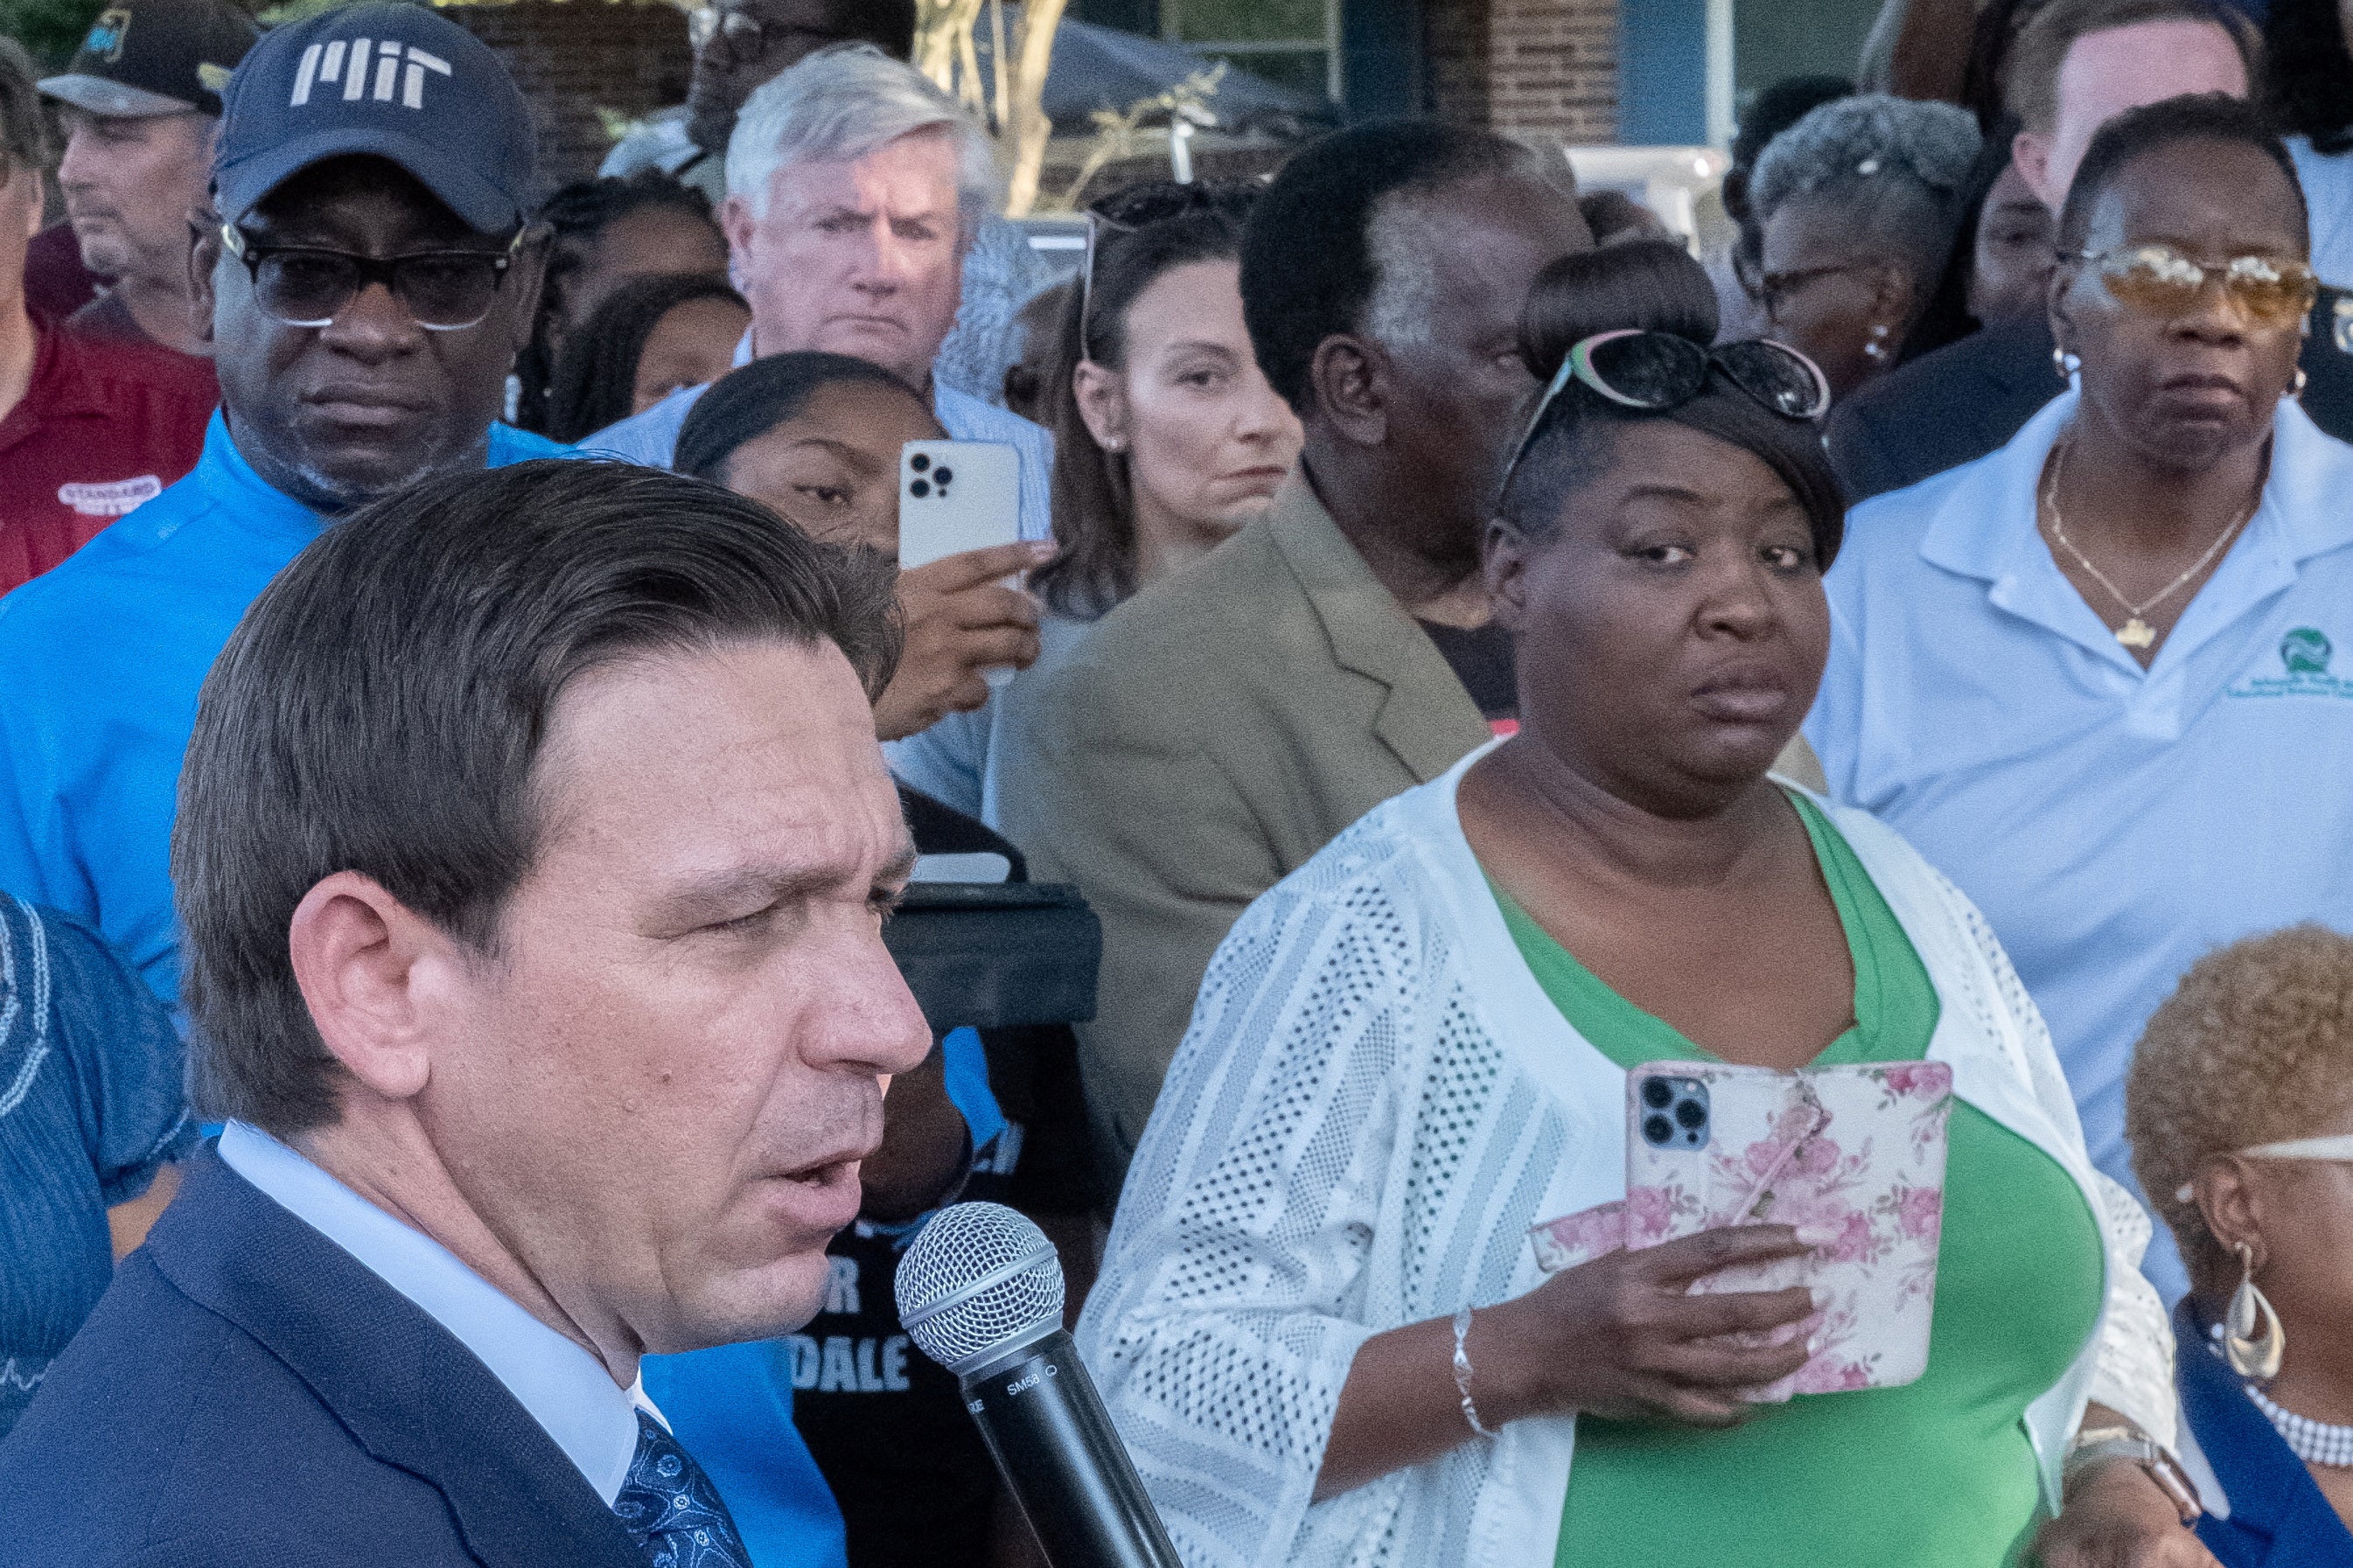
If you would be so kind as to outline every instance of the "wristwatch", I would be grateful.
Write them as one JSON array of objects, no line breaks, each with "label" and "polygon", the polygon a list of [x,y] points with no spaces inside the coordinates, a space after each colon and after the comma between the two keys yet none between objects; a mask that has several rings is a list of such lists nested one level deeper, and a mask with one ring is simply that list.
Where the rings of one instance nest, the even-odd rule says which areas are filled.
[{"label": "wristwatch", "polygon": [[2127,1459],[2137,1464],[2175,1507],[2184,1527],[2193,1526],[2204,1512],[2196,1488],[2171,1456],[2149,1436],[2131,1426],[2111,1426],[2082,1430],[2072,1442],[2063,1466],[2063,1494],[2084,1471],[2112,1459]]}]

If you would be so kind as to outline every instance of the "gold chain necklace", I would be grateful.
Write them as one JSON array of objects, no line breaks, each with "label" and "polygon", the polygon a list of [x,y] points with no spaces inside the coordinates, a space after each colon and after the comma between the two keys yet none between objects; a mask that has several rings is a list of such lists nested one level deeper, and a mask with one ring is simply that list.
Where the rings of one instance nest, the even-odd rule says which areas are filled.
[{"label": "gold chain necklace", "polygon": [[2157,631],[2143,618],[2146,613],[2174,595],[2209,565],[2230,541],[2252,518],[2261,503],[2262,486],[2258,486],[2254,501],[2224,529],[2196,562],[2157,594],[2135,605],[2065,534],[2057,499],[2065,461],[2073,445],[2072,437],[2059,448],[2042,502],[2049,511],[2048,531],[2074,559],[2128,613],[2126,625],[2113,633],[2118,642],[2129,648],[2145,649],[2157,640]]}]

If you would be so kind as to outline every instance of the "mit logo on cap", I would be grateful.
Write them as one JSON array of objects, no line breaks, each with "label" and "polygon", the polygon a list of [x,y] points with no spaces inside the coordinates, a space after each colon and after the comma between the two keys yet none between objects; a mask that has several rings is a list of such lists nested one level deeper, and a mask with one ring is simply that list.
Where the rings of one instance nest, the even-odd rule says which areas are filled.
[{"label": "mit logo on cap", "polygon": [[246,56],[223,94],[226,110],[215,152],[213,192],[221,219],[236,226],[271,192],[303,169],[331,159],[364,155],[388,161],[421,183],[470,227],[488,237],[509,238],[524,225],[533,196],[535,133],[532,112],[505,66],[486,44],[427,5],[392,0],[353,0],[272,29]]},{"label": "mit logo on cap", "polygon": [[447,78],[453,74],[449,62],[412,44],[405,47],[394,40],[376,46],[364,36],[346,43],[340,39],[324,44],[311,43],[303,49],[289,107],[301,107],[310,102],[314,85],[332,85],[343,79],[342,100],[357,100],[365,94],[372,47],[375,51],[374,100],[392,102],[397,83],[403,107],[416,110],[424,109],[424,82],[427,70]]}]

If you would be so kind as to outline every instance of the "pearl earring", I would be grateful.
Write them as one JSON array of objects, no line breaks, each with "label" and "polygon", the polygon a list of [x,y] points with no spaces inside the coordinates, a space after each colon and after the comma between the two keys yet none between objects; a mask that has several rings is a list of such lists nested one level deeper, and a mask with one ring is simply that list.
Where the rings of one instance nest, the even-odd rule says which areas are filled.
[{"label": "pearl earring", "polygon": [[1886,341],[1891,330],[1885,323],[1876,323],[1871,328],[1869,337],[1863,350],[1866,355],[1875,361],[1886,358],[1889,352]]},{"label": "pearl earring", "polygon": [[2308,379],[2306,372],[2300,366],[2296,369],[2289,393],[2290,397],[2300,397],[2305,391]]},{"label": "pearl earring", "polygon": [[2054,346],[2052,354],[2054,369],[2062,381],[2070,381],[2080,367],[2080,357],[2068,352],[2063,347]]}]

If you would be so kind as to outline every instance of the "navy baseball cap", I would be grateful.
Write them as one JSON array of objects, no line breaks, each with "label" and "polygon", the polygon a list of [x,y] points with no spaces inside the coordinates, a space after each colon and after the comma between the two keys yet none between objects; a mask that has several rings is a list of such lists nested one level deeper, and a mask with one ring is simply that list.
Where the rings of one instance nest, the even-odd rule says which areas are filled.
[{"label": "navy baseball cap", "polygon": [[39,81],[41,92],[96,115],[121,118],[142,118],[194,110],[216,117],[221,111],[220,90],[257,37],[253,21],[225,0],[124,0],[101,11],[64,73]]},{"label": "navy baseball cap", "polygon": [[522,225],[533,177],[533,135],[528,106],[501,61],[474,36],[425,6],[387,0],[363,0],[266,33],[237,67],[222,94],[225,110],[212,173],[215,201],[223,219],[235,224],[282,181],[310,165],[342,155],[371,154],[388,159],[413,175],[473,229],[503,234]]}]

